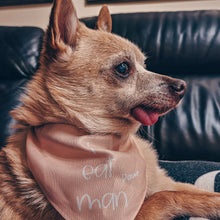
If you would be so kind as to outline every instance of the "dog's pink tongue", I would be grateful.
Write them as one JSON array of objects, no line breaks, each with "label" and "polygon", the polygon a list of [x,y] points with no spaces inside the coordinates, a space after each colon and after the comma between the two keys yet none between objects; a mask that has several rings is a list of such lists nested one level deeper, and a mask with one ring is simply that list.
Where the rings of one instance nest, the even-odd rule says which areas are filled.
[{"label": "dog's pink tongue", "polygon": [[132,116],[143,125],[152,125],[156,123],[158,119],[159,118],[158,113],[154,112],[149,110],[150,111],[145,111],[144,109],[140,107],[137,107],[132,110]]}]

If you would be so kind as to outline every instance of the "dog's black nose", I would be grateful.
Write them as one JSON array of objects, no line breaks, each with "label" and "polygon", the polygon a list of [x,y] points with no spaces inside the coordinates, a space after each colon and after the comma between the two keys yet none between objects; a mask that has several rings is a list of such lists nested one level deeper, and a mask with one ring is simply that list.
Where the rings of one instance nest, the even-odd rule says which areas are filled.
[{"label": "dog's black nose", "polygon": [[176,93],[174,94],[179,95],[180,99],[181,98],[184,96],[186,89],[186,85],[185,81],[181,80],[174,80],[170,85],[170,87],[173,93]]}]

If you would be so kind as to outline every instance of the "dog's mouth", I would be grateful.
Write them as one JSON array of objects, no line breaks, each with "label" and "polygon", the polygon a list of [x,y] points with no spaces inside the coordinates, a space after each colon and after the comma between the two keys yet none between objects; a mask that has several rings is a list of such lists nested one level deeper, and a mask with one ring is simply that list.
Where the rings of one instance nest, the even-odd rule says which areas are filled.
[{"label": "dog's mouth", "polygon": [[165,114],[174,108],[175,108],[175,106],[163,107],[162,109],[160,108],[156,108],[148,107],[144,105],[139,105],[131,109],[131,115],[134,119],[138,121],[143,125],[147,126],[155,124],[158,121],[159,117]]},{"label": "dog's mouth", "polygon": [[[135,106],[131,109],[130,114],[135,120],[139,122],[143,125],[151,125],[155,124],[158,120],[160,116],[164,115],[179,105],[185,93],[186,87],[186,83],[184,82],[185,81],[168,78],[171,82],[168,83],[168,92],[165,90],[167,92],[160,93],[160,96],[155,95],[150,97],[151,101],[148,97],[148,101]],[[167,84],[167,83],[163,83],[162,86]]]},{"label": "dog's mouth", "polygon": [[131,115],[133,116],[135,120],[139,121],[142,125],[151,125],[155,124],[158,121],[159,115],[158,111],[153,109],[146,108],[145,106],[141,105],[136,107],[131,110]]}]

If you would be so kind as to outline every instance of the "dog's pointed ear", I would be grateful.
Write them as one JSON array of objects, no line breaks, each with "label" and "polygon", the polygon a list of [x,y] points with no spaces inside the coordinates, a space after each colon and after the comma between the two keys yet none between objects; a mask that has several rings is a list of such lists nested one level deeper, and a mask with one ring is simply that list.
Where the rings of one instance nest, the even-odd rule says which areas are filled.
[{"label": "dog's pointed ear", "polygon": [[77,16],[76,11],[73,5],[72,0],[54,0],[53,6],[50,17],[50,21],[47,34],[48,34],[48,41],[52,48],[57,49],[64,49],[65,45],[74,46],[76,41],[76,39],[77,29],[79,25],[79,21]]},{"label": "dog's pointed ear", "polygon": [[97,24],[96,23],[97,29],[108,32],[111,32],[112,28],[112,20],[111,15],[107,6],[105,4],[101,9],[99,14]]}]

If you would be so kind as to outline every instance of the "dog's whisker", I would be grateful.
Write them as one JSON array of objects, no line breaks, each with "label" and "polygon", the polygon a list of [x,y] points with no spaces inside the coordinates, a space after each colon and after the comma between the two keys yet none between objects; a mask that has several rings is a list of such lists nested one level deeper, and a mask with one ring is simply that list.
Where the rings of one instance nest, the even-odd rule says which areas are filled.
[{"label": "dog's whisker", "polygon": [[156,138],[149,132],[146,130],[149,129],[145,126],[141,126],[139,129],[139,130],[137,134],[142,137],[147,138],[152,144],[152,142],[155,143],[155,142],[160,143],[160,141]]}]

